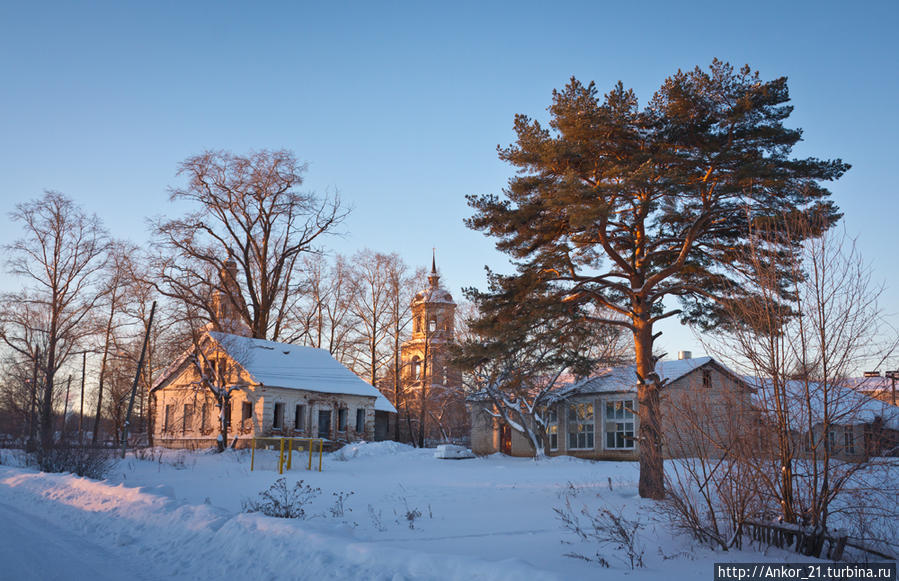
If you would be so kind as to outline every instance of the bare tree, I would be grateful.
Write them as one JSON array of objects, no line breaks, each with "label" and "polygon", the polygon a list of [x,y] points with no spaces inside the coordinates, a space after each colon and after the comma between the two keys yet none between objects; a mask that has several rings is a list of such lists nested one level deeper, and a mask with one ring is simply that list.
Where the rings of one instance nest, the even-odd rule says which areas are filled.
[{"label": "bare tree", "polygon": [[10,217],[23,225],[24,236],[5,248],[9,256],[7,264],[9,273],[24,278],[25,288],[18,292],[4,294],[0,311],[0,337],[13,350],[33,361],[37,358],[36,349],[42,350],[41,366],[42,391],[39,395],[41,450],[48,450],[53,439],[52,413],[56,374],[74,348],[90,331],[85,322],[97,304],[100,294],[96,287],[98,273],[104,266],[108,243],[106,233],[97,217],[87,214],[70,199],[58,192],[46,192],[42,198],[17,205]]},{"label": "bare tree", "polygon": [[408,426],[409,420],[409,411],[405,395],[403,378],[402,345],[409,335],[409,327],[412,321],[412,300],[419,281],[426,279],[423,268],[410,274],[408,266],[394,253],[388,266],[388,312],[386,324],[388,339],[390,343],[390,371],[387,384],[382,387],[387,391],[386,396],[392,401],[398,412],[397,422],[402,422],[404,415]]},{"label": "bare tree", "polygon": [[36,400],[36,386],[32,379],[33,372],[35,367],[33,362],[17,352],[7,353],[0,368],[0,409],[9,424],[4,429],[5,433],[14,434],[24,439],[32,433],[31,426],[36,421],[36,408],[32,405]]},{"label": "bare tree", "polygon": [[370,384],[377,387],[379,372],[387,356],[381,345],[388,333],[388,317],[390,313],[391,265],[400,260],[397,255],[388,255],[365,249],[355,254],[351,259],[352,269],[352,296],[350,307],[355,317],[358,339],[361,347],[353,367],[357,374],[367,379]]},{"label": "bare tree", "polygon": [[330,354],[346,365],[352,367],[356,338],[354,334],[355,319],[350,308],[352,297],[352,271],[347,261],[342,255],[336,255],[330,265],[325,256],[315,254],[304,260],[306,276],[301,286],[303,298],[294,306],[291,318],[297,328],[290,341],[328,350]]},{"label": "bare tree", "polygon": [[117,353],[117,345],[122,342],[120,334],[126,330],[127,322],[124,317],[124,311],[131,298],[133,285],[131,257],[137,253],[137,249],[131,244],[120,241],[112,241],[109,246],[108,258],[101,288],[101,302],[98,306],[103,313],[98,322],[99,330],[99,344],[96,349],[101,355],[96,396],[96,407],[91,440],[94,445],[98,441],[104,405],[104,389],[110,358]]},{"label": "bare tree", "polygon": [[[814,236],[808,232],[819,229],[803,216],[786,216],[776,227],[765,225],[752,234],[745,263],[750,265],[739,285],[720,299],[731,316],[731,325],[715,334],[718,345],[707,345],[734,366],[757,378],[757,420],[741,425],[742,438],[729,438],[705,429],[695,420],[684,438],[708,443],[710,447],[672,465],[668,472],[670,501],[679,504],[680,513],[703,536],[726,548],[737,542],[746,518],[769,520],[775,514],[784,522],[813,531],[808,544],[797,549],[807,554],[820,555],[827,531],[865,521],[857,515],[889,514],[895,519],[896,483],[881,479],[872,485],[879,464],[886,461],[872,456],[878,451],[868,424],[882,405],[847,387],[847,381],[863,362],[878,364],[896,348],[896,338],[884,338],[886,329],[877,303],[880,292],[850,239],[833,231]],[[777,239],[807,240],[790,264],[792,285],[784,287],[769,256]],[[701,418],[702,409],[692,409],[678,418]],[[748,290],[760,300],[746,300]],[[802,232],[782,231],[786,229],[808,229]]]},{"label": "bare tree", "polygon": [[531,279],[529,285],[520,286],[520,280],[490,273],[490,292],[483,293],[470,288],[466,293],[479,309],[475,317],[467,321],[470,335],[460,346],[455,362],[462,368],[472,399],[481,400],[484,413],[496,418],[528,438],[538,458],[545,454],[547,417],[546,413],[560,387],[573,377],[584,377],[599,364],[610,365],[622,363],[628,351],[623,341],[624,334],[619,327],[599,322],[610,315],[600,316],[584,305],[554,301],[555,288],[536,278]]},{"label": "bare tree", "polygon": [[[153,445],[152,439],[154,431],[152,423],[154,418],[150,404],[150,392],[160,372],[181,353],[190,346],[191,335],[188,323],[178,315],[178,306],[169,304],[169,308],[157,309],[150,332],[145,357],[145,363],[141,368],[137,404],[140,427],[147,435],[149,445]],[[132,330],[124,344],[119,347],[119,352],[127,361],[132,370],[137,368],[142,345],[139,339],[146,334],[153,302],[159,299],[151,280],[149,261],[141,253],[133,256],[128,264],[130,268],[130,298],[124,306],[124,314]]]},{"label": "bare tree", "polygon": [[112,434],[116,445],[120,445],[123,434],[127,408],[131,390],[135,367],[128,358],[118,354],[108,362],[106,371],[107,375],[107,397],[104,401],[103,413],[109,419],[112,429]]},{"label": "bare tree", "polygon": [[[292,152],[263,150],[242,156],[222,151],[209,151],[187,159],[179,167],[178,175],[187,176],[186,185],[170,189],[171,200],[193,203],[196,209],[181,218],[156,220],[155,235],[161,250],[154,260],[157,273],[157,287],[162,294],[186,303],[206,320],[218,325],[216,307],[210,301],[210,286],[222,294],[254,337],[275,340],[280,338],[298,295],[298,270],[300,256],[313,250],[313,246],[322,235],[333,232],[346,214],[336,198],[324,198],[298,191],[306,166],[298,161]],[[208,274],[227,270],[230,260],[237,264],[236,284],[220,284]]]}]

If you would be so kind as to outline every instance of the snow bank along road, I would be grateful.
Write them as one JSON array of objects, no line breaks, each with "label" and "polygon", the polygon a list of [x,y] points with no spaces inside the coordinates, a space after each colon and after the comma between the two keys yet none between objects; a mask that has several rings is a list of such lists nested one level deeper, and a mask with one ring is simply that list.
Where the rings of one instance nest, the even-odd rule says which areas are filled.
[{"label": "snow bank along road", "polygon": [[426,554],[334,535],[334,531],[310,521],[288,521],[255,514],[234,513],[208,504],[193,505],[177,501],[170,486],[135,488],[88,480],[70,475],[48,474],[0,466],[0,565],[0,579],[99,581],[118,579],[221,579],[230,578],[269,579],[330,579],[401,580],[406,579],[527,580],[558,579],[555,574],[539,570],[522,561],[510,560],[491,562],[467,556]]}]

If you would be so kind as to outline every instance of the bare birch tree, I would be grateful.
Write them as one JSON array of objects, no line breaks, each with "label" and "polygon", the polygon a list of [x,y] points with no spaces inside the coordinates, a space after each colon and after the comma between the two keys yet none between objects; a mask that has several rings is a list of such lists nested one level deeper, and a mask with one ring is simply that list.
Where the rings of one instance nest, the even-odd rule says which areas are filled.
[{"label": "bare birch tree", "polygon": [[104,266],[108,243],[106,233],[96,215],[88,215],[70,199],[61,193],[48,191],[39,199],[18,204],[10,217],[23,226],[24,236],[4,248],[8,254],[7,268],[10,274],[23,278],[25,288],[19,292],[3,294],[0,312],[0,338],[14,351],[34,362],[38,348],[44,354],[40,357],[42,388],[39,398],[41,451],[47,451],[53,442],[52,417],[56,374],[76,345],[91,331],[85,323],[96,306],[101,294],[96,287],[98,273]]},{"label": "bare birch tree", "polygon": [[379,374],[387,356],[381,344],[388,336],[388,317],[390,313],[391,263],[399,260],[397,255],[388,255],[367,249],[354,254],[351,260],[352,268],[352,298],[350,304],[352,312],[355,317],[358,339],[360,344],[359,355],[354,366],[357,374],[367,379],[371,385],[377,387]]},{"label": "bare birch tree", "polygon": [[351,367],[356,338],[353,332],[355,320],[350,307],[352,298],[352,272],[347,260],[341,255],[336,255],[331,262],[325,255],[316,254],[305,258],[305,277],[300,287],[302,299],[294,306],[291,316],[293,331],[291,342],[297,342],[314,347],[328,350],[330,354],[346,365]]}]

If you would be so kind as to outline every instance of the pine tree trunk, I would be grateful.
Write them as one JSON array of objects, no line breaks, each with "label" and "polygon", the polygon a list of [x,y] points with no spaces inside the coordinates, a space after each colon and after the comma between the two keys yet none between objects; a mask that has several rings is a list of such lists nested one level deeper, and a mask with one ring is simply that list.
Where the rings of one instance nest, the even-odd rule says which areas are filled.
[{"label": "pine tree trunk", "polygon": [[662,449],[661,418],[659,387],[659,379],[655,372],[652,354],[653,340],[651,323],[644,319],[635,319],[634,324],[634,335],[636,370],[640,380],[638,387],[638,414],[640,422],[639,433],[639,456],[640,470],[638,490],[641,497],[659,500],[665,497]]}]

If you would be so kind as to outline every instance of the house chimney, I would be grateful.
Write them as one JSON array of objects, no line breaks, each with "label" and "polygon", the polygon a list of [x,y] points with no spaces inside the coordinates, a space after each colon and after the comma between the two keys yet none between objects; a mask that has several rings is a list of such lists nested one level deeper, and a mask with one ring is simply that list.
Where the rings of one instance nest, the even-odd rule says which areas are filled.
[{"label": "house chimney", "polygon": [[678,360],[687,360],[692,358],[692,351],[688,351],[684,350],[686,351],[679,351],[678,354]]}]

